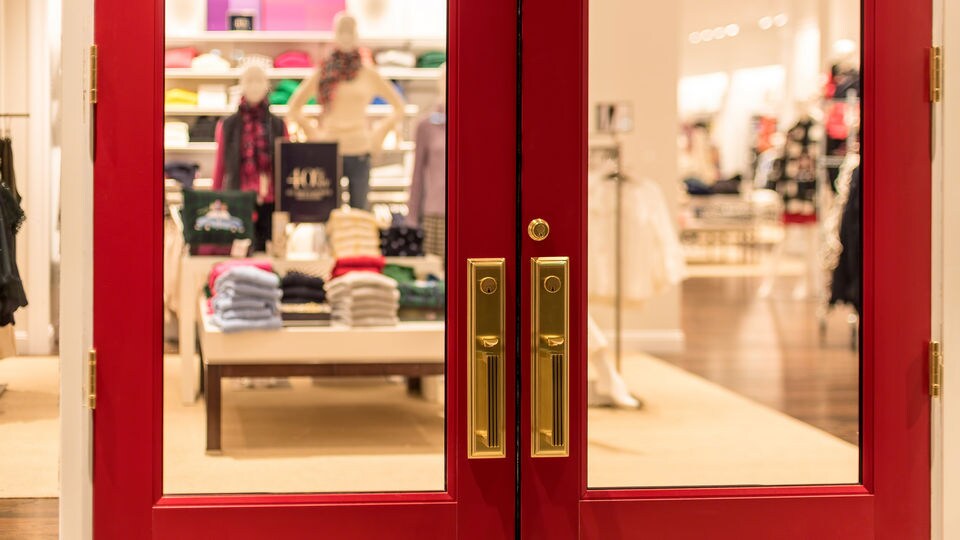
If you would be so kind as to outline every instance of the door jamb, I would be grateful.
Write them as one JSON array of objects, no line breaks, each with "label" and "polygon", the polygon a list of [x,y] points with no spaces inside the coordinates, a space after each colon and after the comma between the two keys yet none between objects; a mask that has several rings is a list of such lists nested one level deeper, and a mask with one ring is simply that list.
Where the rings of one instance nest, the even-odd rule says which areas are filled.
[{"label": "door jamb", "polygon": [[86,405],[87,353],[92,345],[93,315],[93,176],[91,111],[86,95],[88,50],[93,41],[94,15],[94,0],[52,0],[59,3],[64,16],[69,13],[70,24],[62,24],[61,45],[61,91],[62,107],[59,125],[62,148],[61,168],[62,174],[61,200],[69,203],[61,205],[61,278],[60,295],[61,315],[60,338],[60,471],[59,538],[66,540],[91,540],[93,535],[92,448],[92,415]]}]

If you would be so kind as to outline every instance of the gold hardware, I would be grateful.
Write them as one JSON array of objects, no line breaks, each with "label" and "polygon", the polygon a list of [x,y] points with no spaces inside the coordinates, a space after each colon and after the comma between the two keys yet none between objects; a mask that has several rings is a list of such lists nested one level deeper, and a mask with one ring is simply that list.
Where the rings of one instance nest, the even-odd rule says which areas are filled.
[{"label": "gold hardware", "polygon": [[930,65],[929,69],[930,85],[930,101],[934,103],[940,102],[942,98],[943,74],[943,56],[942,47],[935,46],[930,49]]},{"label": "gold hardware", "polygon": [[492,294],[496,292],[498,287],[496,279],[489,277],[483,277],[479,283],[480,291],[486,294]]},{"label": "gold hardware", "polygon": [[98,49],[97,45],[91,45],[89,52],[89,104],[95,104],[98,102]]},{"label": "gold hardware", "polygon": [[528,236],[535,241],[543,241],[549,236],[550,230],[549,224],[545,220],[537,218],[531,221],[528,226]]},{"label": "gold hardware", "polygon": [[88,373],[87,396],[87,407],[92,410],[96,409],[97,395],[97,353],[95,349],[91,349],[88,353]]},{"label": "gold hardware", "polygon": [[467,368],[468,384],[468,458],[497,458],[506,456],[505,391],[505,366],[503,337],[505,333],[505,301],[502,284],[505,273],[505,259],[468,259],[468,364]]},{"label": "gold hardware", "polygon": [[940,397],[942,392],[943,376],[943,360],[941,344],[937,341],[931,341],[929,347],[929,361],[930,383],[929,392],[931,397]]},{"label": "gold hardware", "polygon": [[532,457],[569,456],[569,294],[564,284],[568,283],[569,261],[568,257],[531,258],[532,292],[532,309],[531,394],[533,401],[531,407]]}]

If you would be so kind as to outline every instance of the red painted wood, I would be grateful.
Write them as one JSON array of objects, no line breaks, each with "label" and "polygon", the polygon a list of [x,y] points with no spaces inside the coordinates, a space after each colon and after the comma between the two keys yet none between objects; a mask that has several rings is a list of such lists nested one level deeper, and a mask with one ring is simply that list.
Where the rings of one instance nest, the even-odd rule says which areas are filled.
[{"label": "red painted wood", "polygon": [[[522,400],[522,529],[524,538],[878,538],[899,540],[929,538],[929,403],[926,391],[926,343],[930,335],[930,125],[926,83],[927,49],[931,41],[932,6],[899,0],[864,0],[864,21],[864,266],[862,486],[586,491],[585,327],[586,297],[586,154],[587,0],[524,0],[522,80],[523,222],[541,216],[552,225],[551,237],[540,244],[524,239],[521,265],[533,256],[568,255],[572,260],[571,457],[532,460],[529,456],[529,392],[525,382]],[[523,328],[529,328],[529,277],[525,272],[521,287]],[[528,354],[523,354],[523,381],[529,381]],[[528,350],[529,335],[521,335],[522,350]]]},{"label": "red painted wood", "polygon": [[[503,460],[466,460],[465,373],[460,366],[465,350],[465,261],[467,257],[505,257],[515,269],[516,109],[516,2],[451,1],[449,7],[449,79],[448,295],[447,493],[162,497],[162,236],[163,12],[162,0],[129,3],[123,0],[97,0],[95,30],[100,52],[100,83],[95,180],[95,338],[99,354],[99,401],[95,416],[94,479],[94,528],[97,539],[208,538],[248,539],[313,537],[352,538],[513,538],[514,531],[515,464],[512,454]],[[514,421],[514,399],[509,398],[507,423]],[[514,362],[510,361],[506,375],[512,379]],[[513,432],[508,432],[508,448],[513,446]],[[508,298],[516,294],[508,282]]]}]

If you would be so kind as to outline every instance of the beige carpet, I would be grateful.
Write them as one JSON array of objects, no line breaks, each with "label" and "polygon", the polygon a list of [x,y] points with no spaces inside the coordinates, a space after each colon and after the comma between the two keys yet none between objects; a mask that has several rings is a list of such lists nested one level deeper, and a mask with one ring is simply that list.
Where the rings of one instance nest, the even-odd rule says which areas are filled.
[{"label": "beige carpet", "polygon": [[[403,384],[383,379],[327,380],[316,386],[306,379],[295,379],[291,388],[244,390],[229,382],[224,385],[225,427],[223,456],[208,456],[204,451],[204,410],[202,401],[192,406],[181,406],[177,392],[178,356],[166,360],[165,491],[169,493],[438,490],[444,489],[442,408],[406,395]],[[709,485],[754,485],[857,482],[858,454],[855,446],[649,356],[635,356],[624,360],[624,372],[630,386],[647,404],[641,412],[593,408],[589,413],[589,482],[592,487]],[[0,361],[0,380],[10,385],[0,400],[0,497],[57,497],[58,477],[57,359],[53,358],[25,358]]]},{"label": "beige carpet", "polygon": [[382,378],[324,379],[318,385],[305,378],[290,379],[290,388],[242,389],[235,379],[223,381],[223,454],[207,455],[205,451],[205,410],[202,400],[193,406],[183,406],[179,399],[179,356],[168,356],[165,367],[165,419],[164,492],[172,494],[207,493],[305,492],[438,491],[445,489],[443,407],[407,395],[405,383]]},{"label": "beige carpet", "polygon": [[59,431],[58,404],[58,359],[53,357],[31,357],[0,360],[0,382],[8,385],[6,391],[0,398],[0,498],[34,498],[58,496]]},{"label": "beige carpet", "polygon": [[645,402],[645,409],[637,411],[591,409],[588,414],[588,486],[593,487],[644,487],[819,484],[858,483],[859,453],[857,447],[829,434],[652,357],[637,355],[623,360],[623,371],[628,387]]}]

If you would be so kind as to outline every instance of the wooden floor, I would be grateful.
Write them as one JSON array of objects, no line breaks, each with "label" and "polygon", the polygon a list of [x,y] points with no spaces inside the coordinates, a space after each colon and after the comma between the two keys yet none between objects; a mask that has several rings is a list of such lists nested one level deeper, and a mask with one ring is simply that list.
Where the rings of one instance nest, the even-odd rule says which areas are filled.
[{"label": "wooden floor", "polygon": [[741,394],[824,430],[854,444],[859,441],[859,353],[851,348],[851,325],[846,321],[851,309],[844,307],[834,309],[827,319],[829,323],[825,342],[821,345],[816,300],[794,300],[791,296],[792,283],[786,281],[767,299],[757,297],[761,278],[745,277],[690,278],[683,283],[682,324],[686,337],[686,349],[684,353],[662,357],[676,365]]},{"label": "wooden floor", "polygon": [[0,499],[0,540],[23,540],[56,539],[58,535],[58,499]]}]

